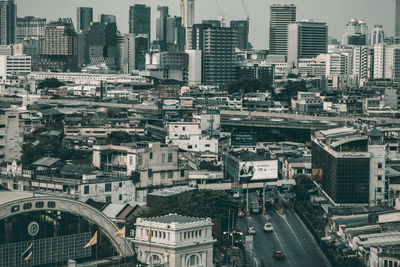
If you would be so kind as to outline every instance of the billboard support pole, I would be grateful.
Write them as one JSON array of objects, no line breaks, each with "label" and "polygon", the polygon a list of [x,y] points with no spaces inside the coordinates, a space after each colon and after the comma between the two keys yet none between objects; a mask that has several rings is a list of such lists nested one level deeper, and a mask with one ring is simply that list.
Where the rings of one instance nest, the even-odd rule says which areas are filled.
[{"label": "billboard support pole", "polygon": [[265,182],[263,182],[263,213],[262,211],[263,215],[266,215],[265,199]]},{"label": "billboard support pole", "polygon": [[247,181],[247,197],[246,195],[247,201],[246,200],[247,209],[246,207],[247,211],[247,216],[250,216],[249,205],[249,185]]}]

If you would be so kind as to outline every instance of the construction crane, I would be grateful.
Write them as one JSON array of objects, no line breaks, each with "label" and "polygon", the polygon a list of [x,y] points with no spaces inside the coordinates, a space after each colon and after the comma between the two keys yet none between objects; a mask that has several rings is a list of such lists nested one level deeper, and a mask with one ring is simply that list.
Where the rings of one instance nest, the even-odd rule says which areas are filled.
[{"label": "construction crane", "polygon": [[250,14],[245,4],[245,0],[242,0],[243,7],[245,12],[247,21],[250,21]]},{"label": "construction crane", "polygon": [[222,11],[219,4],[218,0],[215,0],[216,5],[219,13],[220,15],[220,20],[222,25],[220,26],[224,27],[226,26],[225,19],[225,15]]},{"label": "construction crane", "polygon": [[[243,7],[246,15],[247,25],[247,33],[249,33],[249,28],[250,18],[250,14],[245,4],[245,0],[242,0]],[[248,50],[248,42],[247,40],[246,46],[246,50]]]}]

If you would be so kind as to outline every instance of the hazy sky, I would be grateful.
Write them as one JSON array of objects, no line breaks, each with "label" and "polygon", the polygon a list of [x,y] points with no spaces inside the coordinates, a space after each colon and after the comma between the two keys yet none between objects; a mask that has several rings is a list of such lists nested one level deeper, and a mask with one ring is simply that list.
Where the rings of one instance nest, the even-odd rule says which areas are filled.
[{"label": "hazy sky", "polygon": [[[268,6],[274,3],[294,3],[297,7],[297,19],[308,18],[316,21],[327,22],[329,27],[329,35],[341,40],[345,25],[349,19],[354,17],[366,20],[370,30],[375,23],[384,25],[385,35],[389,36],[394,34],[394,0],[288,0],[284,1],[272,0],[245,0],[246,4],[251,16],[250,27],[250,34],[249,38],[255,48],[260,49],[268,49],[269,14],[269,10]],[[155,31],[155,20],[157,16],[156,5],[169,5],[170,15],[178,15],[178,0],[57,0],[16,0],[18,7],[18,16],[25,16],[30,15],[38,17],[44,17],[51,20],[61,17],[72,17],[75,23],[76,15],[75,7],[80,6],[90,6],[94,8],[94,15],[96,20],[98,14],[113,14],[117,16],[118,29],[122,32],[128,32],[128,18],[129,6],[136,3],[150,5],[152,8],[152,34],[154,39]],[[195,20],[200,23],[202,19],[216,19],[220,16],[215,3],[216,0],[196,0]],[[236,19],[245,19],[246,15],[243,9],[241,0],[218,0],[227,20]]]}]

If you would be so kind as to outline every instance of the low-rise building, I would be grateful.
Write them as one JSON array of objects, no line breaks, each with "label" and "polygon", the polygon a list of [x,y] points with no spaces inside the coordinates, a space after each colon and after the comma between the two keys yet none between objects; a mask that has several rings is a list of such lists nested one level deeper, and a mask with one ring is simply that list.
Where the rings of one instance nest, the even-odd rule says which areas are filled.
[{"label": "low-rise building", "polygon": [[194,266],[213,267],[213,244],[217,241],[212,238],[212,228],[213,224],[210,218],[197,218],[181,216],[176,214],[170,214],[162,217],[144,218],[138,218],[135,225],[136,229],[135,238],[132,240],[135,245],[138,256],[137,257],[141,263],[153,265],[157,264],[170,267],[185,267]]}]

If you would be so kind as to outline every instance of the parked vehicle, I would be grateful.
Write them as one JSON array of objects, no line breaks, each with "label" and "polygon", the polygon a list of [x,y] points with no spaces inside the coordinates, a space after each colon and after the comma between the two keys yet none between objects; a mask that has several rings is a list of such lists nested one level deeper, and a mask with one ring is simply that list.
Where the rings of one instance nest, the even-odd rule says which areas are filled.
[{"label": "parked vehicle", "polygon": [[256,234],[256,231],[254,227],[249,227],[247,232],[248,232],[249,235],[253,235]]}]

